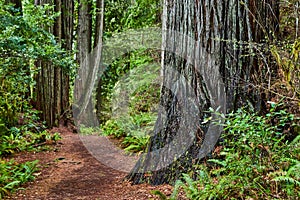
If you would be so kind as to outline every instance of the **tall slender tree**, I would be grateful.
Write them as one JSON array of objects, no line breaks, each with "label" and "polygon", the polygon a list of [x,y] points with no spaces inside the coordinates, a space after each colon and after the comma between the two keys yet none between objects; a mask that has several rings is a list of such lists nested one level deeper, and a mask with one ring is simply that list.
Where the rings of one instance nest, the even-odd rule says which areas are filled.
[{"label": "tall slender tree", "polygon": [[[51,127],[59,125],[60,121],[64,116],[65,113],[70,109],[69,102],[69,75],[65,71],[60,68],[55,66],[48,62],[39,61],[35,64],[41,69],[36,77],[37,84],[36,91],[36,95],[37,109],[42,111],[42,119],[45,120],[48,126]],[[49,32],[54,34],[57,40],[65,50],[70,51],[72,50],[73,36],[73,24],[74,2],[71,0],[55,0],[54,2],[51,0],[36,0],[35,3],[37,5],[42,5],[46,4],[55,5],[55,12],[60,12],[61,14],[56,18],[55,23],[53,27],[45,27]]]},{"label": "tall slender tree", "polygon": [[[77,123],[77,125],[83,124],[86,126],[93,126],[97,125],[98,121],[95,116],[95,107],[92,101],[92,91],[97,77],[97,73],[99,69],[100,65],[102,45],[103,16],[104,0],[96,0],[95,4],[90,0],[79,0],[78,17],[77,44],[78,53],[77,54],[77,60],[80,66],[77,74],[77,78],[75,82],[75,88],[74,92],[75,102],[73,108],[75,120]],[[94,23],[93,22],[92,9],[94,9],[96,14]]]},{"label": "tall slender tree", "polygon": [[163,45],[162,62],[163,84],[161,94],[161,105],[163,109],[159,114],[154,134],[151,138],[147,153],[142,156],[128,177],[134,183],[139,183],[147,181],[153,184],[158,184],[174,182],[182,173],[193,169],[193,164],[197,164],[212,150],[218,139],[221,131],[220,127],[215,126],[204,120],[215,115],[207,113],[210,107],[216,109],[220,106],[222,113],[242,105],[246,102],[256,102],[254,106],[260,108],[263,97],[259,92],[247,84],[254,80],[255,73],[258,73],[258,61],[254,55],[255,51],[255,42],[263,42],[266,36],[271,35],[278,29],[278,4],[271,0],[260,1],[254,0],[237,1],[233,0],[224,1],[206,0],[172,0],[164,0],[163,23]]}]

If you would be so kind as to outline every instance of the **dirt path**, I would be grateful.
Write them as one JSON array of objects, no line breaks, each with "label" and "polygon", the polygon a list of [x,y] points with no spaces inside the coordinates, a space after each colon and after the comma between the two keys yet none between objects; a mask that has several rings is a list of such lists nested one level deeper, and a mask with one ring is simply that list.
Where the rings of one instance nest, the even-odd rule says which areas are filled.
[{"label": "dirt path", "polygon": [[149,192],[153,190],[159,190],[167,193],[171,192],[172,187],[168,185],[158,186],[152,186],[144,184],[132,186],[129,182],[123,181],[126,173],[111,168],[101,163],[90,154],[83,144],[78,134],[74,134],[66,128],[52,129],[52,131],[61,133],[62,139],[55,147],[55,151],[47,151],[35,153],[31,152],[18,155],[14,158],[17,161],[40,160],[41,170],[34,182],[29,183],[24,186],[25,190],[21,190],[10,196],[6,197],[6,199],[25,199],[32,200],[45,199],[49,200],[53,199],[58,200],[64,199],[69,200],[78,199],[103,200],[105,199],[110,200],[135,199],[139,200],[148,199],[159,199]]}]

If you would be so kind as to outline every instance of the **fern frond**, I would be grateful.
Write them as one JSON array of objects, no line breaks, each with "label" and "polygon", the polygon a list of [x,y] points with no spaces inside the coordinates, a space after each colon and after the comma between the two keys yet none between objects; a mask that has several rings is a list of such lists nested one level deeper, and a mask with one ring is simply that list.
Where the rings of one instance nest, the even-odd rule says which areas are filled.
[{"label": "fern frond", "polygon": [[300,161],[296,159],[290,158],[285,158],[287,157],[283,158],[282,157],[281,161],[288,162],[292,164],[294,164],[299,165],[300,163]]},{"label": "fern frond", "polygon": [[184,186],[184,184],[181,180],[177,180],[175,183],[174,189],[172,195],[171,193],[171,197],[170,200],[176,199],[179,192],[180,187]]},{"label": "fern frond", "polygon": [[211,162],[219,165],[223,167],[226,167],[227,164],[226,161],[222,161],[217,159],[209,159],[208,162]]},{"label": "fern frond", "polygon": [[155,190],[150,192],[155,195],[156,195],[162,200],[167,200],[167,196],[160,191],[159,190]]},{"label": "fern frond", "polygon": [[285,176],[281,176],[277,177],[271,180],[273,180],[277,182],[286,182],[291,183],[295,185],[300,186],[300,181],[296,180],[293,178]]},{"label": "fern frond", "polygon": [[289,144],[292,145],[297,145],[295,144],[300,143],[300,135],[299,135]]},{"label": "fern frond", "polygon": [[287,176],[291,176],[292,175],[299,179],[300,179],[300,162],[290,168],[287,173]]}]

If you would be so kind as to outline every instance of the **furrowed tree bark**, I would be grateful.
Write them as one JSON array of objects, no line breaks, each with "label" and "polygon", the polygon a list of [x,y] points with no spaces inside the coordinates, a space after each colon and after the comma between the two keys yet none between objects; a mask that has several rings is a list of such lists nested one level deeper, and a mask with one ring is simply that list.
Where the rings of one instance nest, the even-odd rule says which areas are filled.
[{"label": "furrowed tree bark", "polygon": [[[54,26],[54,34],[58,40],[59,43],[61,43],[62,48],[68,51],[72,51],[73,35],[73,28],[74,30],[73,24],[74,2],[71,0],[54,0],[55,5],[55,12],[61,12],[61,14],[56,20]],[[54,67],[54,80],[56,80],[54,83],[54,97],[55,95],[54,104],[55,104],[54,113],[59,116],[58,123],[60,118],[64,121],[63,125],[66,125],[66,117],[67,117],[66,113],[70,111],[70,101],[69,97],[70,91],[70,80],[69,76],[66,71],[58,67]]]},{"label": "furrowed tree bark", "polygon": [[[77,78],[75,82],[75,88],[74,92],[75,102],[73,106],[73,111],[75,120],[77,125],[92,126],[97,126],[98,122],[95,111],[95,108],[92,96],[92,92],[97,76],[98,69],[100,66],[101,55],[102,41],[103,19],[103,14],[104,0],[96,0],[96,19],[94,28],[92,25],[92,16],[91,12],[92,8],[92,0],[83,0],[79,2],[79,8],[78,13],[79,17],[78,20],[77,45],[78,52],[77,55],[77,60],[80,67],[77,74],[78,74]],[[92,36],[94,34],[94,42]]]},{"label": "furrowed tree bark", "polygon": [[163,84],[161,92],[161,107],[153,136],[151,136],[147,153],[142,156],[128,177],[134,184],[148,182],[155,185],[166,183],[172,183],[184,173],[193,170],[193,165],[198,163],[212,151],[220,135],[220,130],[205,122],[206,118],[214,116],[208,112],[210,106],[215,110],[219,105],[223,113],[249,103],[262,101],[259,91],[249,86],[257,70],[258,61],[253,54],[255,53],[254,42],[262,42],[265,37],[266,30],[277,30],[276,20],[268,20],[277,16],[277,8],[273,1],[248,0],[242,1],[230,0],[226,1],[206,0],[164,0],[163,23],[162,73],[163,77]]},{"label": "furrowed tree bark", "polygon": [[[42,111],[42,120],[46,121],[48,127],[58,126],[62,122],[66,123],[66,113],[70,110],[69,87],[69,75],[62,68],[54,66],[52,63],[39,61],[35,64],[41,69],[36,78],[37,84],[36,91],[36,95],[37,109]],[[73,21],[74,5],[72,0],[55,0],[54,2],[50,0],[43,0],[39,1],[35,1],[37,5],[52,4],[54,3],[55,7],[55,12],[61,12],[61,15],[56,19],[53,27],[49,27],[47,28],[49,32],[55,35],[57,40],[65,50],[70,51],[72,50],[73,36]]]}]

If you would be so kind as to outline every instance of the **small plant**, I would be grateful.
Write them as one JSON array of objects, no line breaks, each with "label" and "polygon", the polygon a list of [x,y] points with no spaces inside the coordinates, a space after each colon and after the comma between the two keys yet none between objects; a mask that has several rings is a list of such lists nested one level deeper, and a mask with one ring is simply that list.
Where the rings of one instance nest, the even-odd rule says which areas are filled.
[{"label": "small plant", "polygon": [[100,131],[99,128],[95,127],[86,127],[83,125],[81,125],[80,128],[80,134],[84,135],[88,135],[99,134]]},{"label": "small plant", "polygon": [[106,125],[101,126],[102,132],[103,130],[103,135],[109,136],[110,135],[115,136],[113,137],[120,138],[126,136],[126,134],[123,129],[119,126],[116,120],[109,120],[104,124]]},{"label": "small plant", "polygon": [[282,78],[282,83],[287,87],[288,91],[292,92],[299,100],[300,98],[300,87],[299,83],[300,75],[300,62],[299,58],[300,46],[300,37],[295,39],[295,41],[291,44],[287,43],[281,44],[281,48],[275,45],[271,46],[271,53],[280,69],[280,75]]},{"label": "small plant", "polygon": [[147,136],[132,136],[130,135],[125,137],[122,143],[126,148],[124,150],[128,152],[145,152],[147,146],[149,141],[150,136],[146,135]]},{"label": "small plant", "polygon": [[148,135],[144,133],[151,130],[147,130],[147,129],[152,122],[147,116],[143,121],[141,118],[137,119],[131,118],[128,120],[108,120],[104,126],[102,126],[103,135],[109,136],[109,135],[119,139],[122,139],[122,146],[126,152],[144,152],[147,146],[149,139],[149,135]]},{"label": "small plant", "polygon": [[52,144],[57,142],[57,141],[61,139],[60,135],[57,133],[52,134],[46,131],[41,132],[39,133],[35,133],[28,131],[23,132],[19,129],[15,127],[12,127],[8,134],[5,135],[0,138],[0,156],[4,156],[14,154],[14,153],[27,150],[27,151],[32,150],[41,150],[40,146],[41,148],[42,146]]},{"label": "small plant", "polygon": [[57,133],[50,133],[46,131],[40,132],[35,132],[27,131],[27,126],[25,127],[22,126],[21,128],[13,127],[0,137],[0,200],[4,196],[14,191],[26,182],[34,179],[33,173],[38,170],[36,166],[38,161],[33,161],[22,163],[18,163],[13,160],[8,160],[4,158],[15,153],[22,151],[29,151],[33,150],[38,151],[43,150],[48,148],[48,145],[50,145],[61,139],[60,135]]},{"label": "small plant", "polygon": [[22,163],[21,164],[17,163],[13,160],[8,161],[2,160],[0,160],[0,175],[1,173],[0,180],[0,199],[4,198],[3,197],[11,192],[13,192],[23,184],[34,179],[34,177],[33,173],[38,170],[37,165],[38,161],[33,161]]}]

